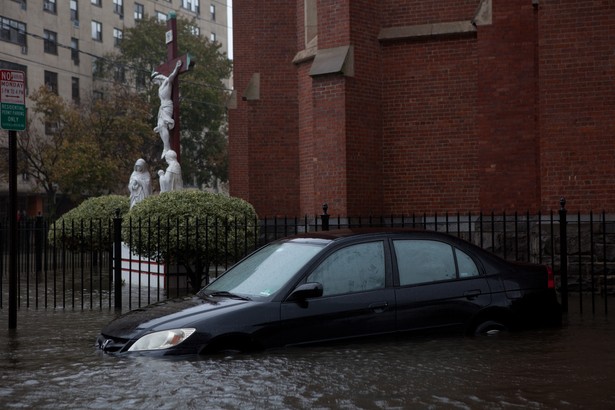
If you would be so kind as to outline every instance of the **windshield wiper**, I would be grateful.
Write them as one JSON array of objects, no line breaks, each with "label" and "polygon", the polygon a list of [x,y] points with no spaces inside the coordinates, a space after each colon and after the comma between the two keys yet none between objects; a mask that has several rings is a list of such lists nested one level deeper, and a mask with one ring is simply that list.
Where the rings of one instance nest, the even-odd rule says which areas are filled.
[{"label": "windshield wiper", "polygon": [[252,300],[248,297],[242,296],[226,291],[217,291],[215,292],[209,293],[208,296],[213,296],[226,297],[234,299],[245,300]]}]

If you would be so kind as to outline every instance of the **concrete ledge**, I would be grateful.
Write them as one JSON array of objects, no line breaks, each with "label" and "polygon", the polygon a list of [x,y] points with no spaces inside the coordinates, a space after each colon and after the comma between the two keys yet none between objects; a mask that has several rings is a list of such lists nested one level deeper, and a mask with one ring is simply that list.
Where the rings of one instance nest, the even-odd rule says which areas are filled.
[{"label": "concrete ledge", "polygon": [[251,101],[260,100],[260,73],[253,73],[253,74],[241,98],[245,101]]},{"label": "concrete ledge", "polygon": [[327,49],[322,49],[318,50],[311,67],[309,75],[314,76],[339,73],[350,77],[354,76],[354,55],[352,46],[348,45]]},{"label": "concrete ledge", "polygon": [[481,0],[481,1],[476,11],[472,23],[476,26],[492,25],[492,0]]},{"label": "concrete ledge", "polygon": [[317,47],[312,47],[300,51],[296,54],[292,61],[295,64],[299,64],[312,59],[316,56],[317,51]]},{"label": "concrete ledge", "polygon": [[314,36],[314,38],[307,44],[305,49],[298,52],[293,59],[293,64],[299,64],[308,61],[312,59],[316,56],[318,49],[318,36]]},{"label": "concrete ledge", "polygon": [[474,34],[477,28],[469,21],[462,21],[430,24],[406,26],[383,28],[380,32],[378,38],[381,41],[386,41],[406,39],[416,39],[452,35],[457,35]]}]

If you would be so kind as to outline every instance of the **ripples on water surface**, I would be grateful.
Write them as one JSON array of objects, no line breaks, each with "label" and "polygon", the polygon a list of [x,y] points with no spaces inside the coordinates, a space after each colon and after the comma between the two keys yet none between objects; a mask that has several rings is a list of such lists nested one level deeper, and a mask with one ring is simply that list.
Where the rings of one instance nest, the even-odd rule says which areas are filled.
[{"label": "ripples on water surface", "polygon": [[452,337],[411,339],[351,345],[279,350],[255,354],[174,360],[140,357],[115,357],[102,354],[94,348],[94,340],[100,328],[114,317],[114,313],[107,311],[68,311],[22,310],[18,312],[18,329],[14,334],[7,330],[7,308],[0,312],[0,409],[23,408],[57,409],[61,408],[210,409],[364,409],[451,408],[465,409],[556,408],[615,408],[615,326],[603,317],[594,318],[588,312],[582,317],[571,315],[567,326],[561,329],[526,332],[504,336],[477,338]]}]

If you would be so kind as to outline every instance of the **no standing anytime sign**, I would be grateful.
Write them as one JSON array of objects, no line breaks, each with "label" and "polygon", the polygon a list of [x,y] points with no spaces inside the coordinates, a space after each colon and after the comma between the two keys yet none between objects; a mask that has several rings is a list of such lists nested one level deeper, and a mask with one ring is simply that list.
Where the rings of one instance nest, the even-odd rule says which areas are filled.
[{"label": "no standing anytime sign", "polygon": [[26,120],[25,97],[25,83],[26,77],[24,71],[8,70],[0,70],[0,128],[7,130],[21,131],[25,130]]}]

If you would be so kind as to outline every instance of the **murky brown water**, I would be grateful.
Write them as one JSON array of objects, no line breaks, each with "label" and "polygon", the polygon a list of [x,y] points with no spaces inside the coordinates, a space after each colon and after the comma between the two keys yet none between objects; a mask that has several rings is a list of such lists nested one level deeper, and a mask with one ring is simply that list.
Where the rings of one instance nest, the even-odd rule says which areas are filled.
[{"label": "murky brown water", "polygon": [[564,328],[482,338],[449,337],[409,339],[350,345],[280,350],[248,355],[172,360],[141,357],[119,358],[101,354],[94,346],[94,339],[100,328],[114,317],[114,312],[106,310],[83,311],[19,310],[17,332],[7,331],[7,309],[0,310],[0,409],[21,408],[54,409],[66,408],[187,409],[398,409],[419,408],[500,409],[523,408],[547,409],[564,408],[615,408],[615,324],[602,314],[596,316],[571,313]]}]

